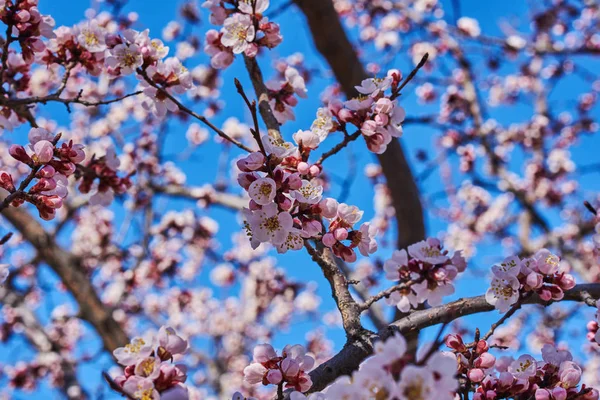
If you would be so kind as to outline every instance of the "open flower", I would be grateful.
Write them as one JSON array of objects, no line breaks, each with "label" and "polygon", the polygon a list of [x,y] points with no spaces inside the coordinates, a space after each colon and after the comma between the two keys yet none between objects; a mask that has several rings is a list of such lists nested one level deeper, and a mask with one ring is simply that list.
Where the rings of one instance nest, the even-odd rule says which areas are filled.
[{"label": "open flower", "polygon": [[519,292],[520,284],[517,278],[511,275],[500,273],[502,274],[495,274],[492,280],[490,288],[487,291],[485,296],[488,303],[492,305],[502,313],[507,312],[511,305],[517,302],[519,298]]},{"label": "open flower", "polygon": [[253,237],[260,242],[269,242],[275,245],[279,245],[286,241],[288,234],[292,228],[293,222],[291,215],[287,212],[279,212],[275,203],[270,203],[259,210],[252,213],[249,221]]},{"label": "open flower", "polygon": [[291,192],[291,196],[298,201],[302,203],[309,204],[315,204],[319,203],[322,197],[323,190],[322,186],[317,184],[312,181],[306,180],[302,180],[302,186],[298,189]]},{"label": "open flower", "polygon": [[119,347],[113,351],[113,354],[117,360],[118,363],[125,366],[130,365],[136,364],[140,360],[150,356],[153,351],[153,347],[152,342],[139,337],[136,337],[131,340],[131,342],[123,347]]},{"label": "open flower", "polygon": [[410,245],[408,248],[408,252],[410,255],[418,260],[432,264],[438,264],[446,262],[448,259],[447,255],[442,254],[440,246],[438,241],[434,239],[429,239]]},{"label": "open flower", "polygon": [[356,90],[360,93],[372,97],[377,97],[381,93],[391,86],[392,81],[392,77],[387,77],[385,78],[368,78],[362,81],[360,86],[355,86]]},{"label": "open flower", "polygon": [[137,68],[143,64],[142,56],[138,46],[134,44],[129,44],[122,43],[109,50],[109,54],[105,61],[106,65],[112,68],[119,68],[120,74],[125,75],[131,74]]},{"label": "open flower", "polygon": [[255,29],[252,21],[252,17],[248,15],[236,13],[225,20],[222,30],[221,42],[223,46],[230,47],[235,54],[239,54],[247,50],[250,43],[255,39]]},{"label": "open flower", "polygon": [[251,199],[255,202],[260,205],[266,205],[272,202],[276,195],[276,185],[274,180],[268,177],[260,178],[251,183],[248,192]]}]

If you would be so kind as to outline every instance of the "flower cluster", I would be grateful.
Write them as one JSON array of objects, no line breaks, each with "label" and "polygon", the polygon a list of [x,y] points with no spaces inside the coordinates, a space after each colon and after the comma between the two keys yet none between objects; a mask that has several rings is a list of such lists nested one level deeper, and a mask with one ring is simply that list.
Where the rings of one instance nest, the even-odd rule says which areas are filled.
[{"label": "flower cluster", "polygon": [[278,81],[274,80],[267,82],[266,86],[269,90],[269,103],[275,117],[280,124],[290,120],[295,120],[295,116],[292,109],[298,102],[294,94],[302,98],[307,98],[307,91],[304,78],[297,69],[289,66],[285,69],[284,76],[284,80]]},{"label": "flower cluster", "polygon": [[137,399],[158,399],[162,397],[171,399],[184,400],[188,399],[188,390],[184,383],[187,378],[185,365],[172,363],[174,356],[183,354],[188,349],[188,342],[179,336],[173,328],[162,326],[155,337],[148,339],[137,337],[124,347],[117,348],[113,353],[118,363],[124,366],[124,374],[114,379],[115,383],[130,397]]},{"label": "flower cluster", "polygon": [[401,289],[392,293],[387,300],[389,304],[394,304],[401,312],[407,312],[426,301],[432,306],[441,305],[443,297],[454,293],[454,287],[453,282],[459,273],[466,269],[466,263],[460,251],[450,257],[447,251],[443,250],[440,241],[434,238],[430,238],[414,244],[408,247],[408,253],[405,249],[395,251],[390,259],[384,263],[384,269],[387,279],[394,281],[399,281],[399,285],[404,285]]},{"label": "flower cluster", "polygon": [[575,280],[573,276],[563,271],[559,271],[560,258],[545,249],[541,249],[532,257],[521,260],[516,256],[509,257],[500,264],[492,267],[493,276],[490,287],[486,293],[487,302],[503,313],[519,300],[522,294],[536,292],[541,299],[546,301],[563,299],[565,290],[575,287]]},{"label": "flower cluster", "polygon": [[273,48],[283,41],[278,24],[269,21],[263,14],[269,6],[269,0],[242,0],[238,2],[235,8],[225,8],[225,2],[218,0],[208,0],[203,3],[203,7],[207,8],[211,11],[210,22],[222,27],[220,31],[210,30],[206,33],[206,42],[205,51],[211,58],[211,65],[218,70],[228,67],[233,61],[235,54],[244,54],[249,57],[256,57],[260,47]]},{"label": "flower cluster", "polygon": [[[360,86],[356,86],[356,90],[360,93],[359,97],[348,100],[342,104],[338,103],[330,104],[330,108],[340,122],[352,124],[359,128],[366,141],[368,148],[373,152],[380,154],[384,152],[393,137],[399,137],[404,133],[401,125],[405,117],[405,112],[396,100],[398,87],[401,77],[400,71],[390,70],[385,78],[371,78],[363,80]],[[391,94],[387,95],[386,91],[391,88]]]},{"label": "flower cluster", "polygon": [[[457,366],[455,358],[451,352],[436,352],[430,355],[427,359],[421,360],[416,364],[409,364],[409,357],[406,353],[407,346],[404,338],[400,335],[396,334],[385,341],[377,342],[375,346],[375,353],[360,364],[359,369],[350,376],[342,376],[321,392],[314,393],[307,397],[298,390],[290,394],[290,399],[295,400],[309,399],[314,400],[324,400],[353,399],[361,400],[374,399],[394,399],[405,400],[428,399],[453,400],[458,383],[455,377]],[[240,393],[234,395],[234,400],[245,399]]]},{"label": "flower cluster", "polygon": [[[374,239],[376,232],[368,223],[363,223],[358,230],[352,228],[362,217],[363,213],[357,207],[339,203],[331,198],[322,198],[323,189],[318,178],[320,170],[316,165],[310,166],[306,163],[297,163],[291,155],[297,154],[297,148],[290,143],[266,136],[262,139],[266,151],[277,158],[288,157],[281,166],[277,166],[274,171],[270,172],[271,165],[263,154],[259,152],[252,153],[236,162],[241,172],[238,178],[239,184],[248,192],[250,199],[249,209],[244,210],[247,232],[254,249],[261,243],[267,242],[276,246],[278,251],[297,250],[303,247],[303,239],[313,238],[321,241],[325,246],[330,247],[337,256],[351,262],[356,260],[355,247],[366,257],[376,251],[377,245]],[[324,229],[322,218],[329,221],[329,229]],[[296,172],[283,168],[291,168],[289,163],[296,164]]]},{"label": "flower cluster", "polygon": [[[95,185],[95,191],[90,198],[90,205],[102,205],[107,206],[111,204],[114,198],[114,194],[124,194],[132,185],[129,175],[122,178],[117,175],[120,164],[120,160],[116,155],[113,148],[109,147],[104,156],[97,158],[93,157],[86,166],[79,169],[77,174],[81,179],[79,189],[81,193],[89,193]],[[93,185],[97,178],[98,184]]]},{"label": "flower cluster", "polygon": [[279,357],[272,346],[268,344],[260,344],[255,347],[253,353],[253,363],[248,366],[244,370],[244,378],[249,384],[281,385],[285,384],[285,388],[292,388],[297,391],[301,392],[305,392],[312,386],[312,382],[308,372],[313,368],[315,360],[309,355],[307,355],[304,347],[300,345],[287,345],[283,350]]},{"label": "flower cluster", "polygon": [[33,61],[35,53],[41,53],[46,49],[46,45],[41,39],[41,37],[51,38],[55,36],[53,29],[55,25],[55,21],[52,17],[41,14],[38,9],[38,0],[27,0],[29,1],[1,2],[0,11],[0,20],[7,26],[13,28],[8,30],[13,39],[19,42],[23,59],[27,62]]},{"label": "flower cluster", "polygon": [[[57,147],[57,143],[60,138],[60,134],[56,136],[42,128],[32,128],[28,134],[29,143],[26,147],[19,145],[12,145],[9,150],[9,154],[18,161],[28,166],[31,170],[29,176],[16,188],[10,173],[0,170],[0,186],[10,193],[11,204],[16,207],[21,205],[25,202],[29,202],[37,207],[40,217],[48,221],[55,217],[55,211],[61,207],[68,194],[68,177],[75,173],[77,164],[81,163],[85,158],[82,144],[74,144],[72,140]],[[27,191],[24,190],[33,179],[37,179],[36,183]]]},{"label": "flower cluster", "polygon": [[594,321],[590,321],[587,325],[588,332],[587,336],[588,338],[591,342],[595,342],[600,345],[600,323],[599,325],[600,317],[600,301],[599,299],[596,303],[596,308],[597,306],[598,310],[596,314],[596,320]]},{"label": "flower cluster", "polygon": [[560,350],[549,344],[544,345],[542,349],[542,361],[538,361],[530,355],[522,355],[515,360],[511,357],[502,357],[498,359],[488,352],[491,346],[483,339],[467,346],[460,335],[448,335],[445,340],[446,344],[455,353],[458,364],[459,379],[463,379],[475,386],[474,400],[484,400],[500,398],[534,398],[540,400],[556,400],[576,398],[590,400],[597,400],[599,396],[597,389],[587,388],[583,385],[578,388],[583,370],[573,360],[571,353],[565,350]]}]

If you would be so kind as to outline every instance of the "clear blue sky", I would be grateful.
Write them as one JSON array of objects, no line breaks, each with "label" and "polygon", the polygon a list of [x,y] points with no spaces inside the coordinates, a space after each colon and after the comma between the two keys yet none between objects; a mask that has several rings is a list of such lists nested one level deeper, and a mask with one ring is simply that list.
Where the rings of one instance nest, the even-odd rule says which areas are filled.
[{"label": "clear blue sky", "polygon": [[[260,59],[266,77],[270,76],[270,60],[297,52],[305,53],[307,66],[324,70],[325,64],[312,47],[312,42],[301,15],[292,8],[277,18],[284,36],[283,44]],[[522,0],[487,1],[484,8],[480,0],[462,0],[462,15],[478,18],[484,34],[499,35],[498,20],[511,21],[527,13],[527,7]],[[152,37],[160,37],[163,27],[177,15],[176,2],[152,0],[131,0],[124,10],[139,13],[138,29],[149,28]],[[313,280],[319,283],[318,293],[323,300],[323,310],[334,308],[327,285],[316,267],[302,251],[278,256],[279,264],[289,270],[289,275],[303,281]],[[249,88],[243,63],[238,61],[223,74],[222,100],[226,102],[225,110],[213,120],[219,125],[230,116],[249,121],[242,102],[233,87],[233,78],[237,76]],[[212,143],[201,146],[194,160],[178,164],[188,175],[188,184],[200,184],[214,181],[218,156],[218,146]],[[355,152],[358,169],[348,202],[365,209],[365,220],[371,218],[373,197],[371,186],[361,173],[364,165],[376,159],[364,149],[364,143],[354,143],[351,148]],[[288,137],[298,129],[310,126],[319,103],[318,95],[331,80],[324,72],[322,77],[316,76],[309,86],[309,99],[301,100],[296,108],[296,121],[285,125],[283,132]],[[45,14],[52,14],[58,25],[72,25],[84,18],[84,11],[91,4],[86,0],[40,0],[40,11]],[[418,126],[407,127],[402,140],[413,163],[413,170],[420,171],[424,167],[413,159],[417,150],[426,148],[431,158],[435,156],[435,131]],[[111,365],[110,357],[104,356],[80,369],[80,379],[92,394],[104,384],[100,380],[100,371]],[[207,214],[220,223],[219,239],[225,249],[230,242],[231,234],[237,230],[238,225],[234,215],[227,211],[212,209]],[[305,333],[319,325],[318,321],[307,320],[294,324],[292,329],[275,338],[274,346],[281,348],[284,344],[303,342]],[[0,362],[31,359],[33,353],[23,349],[22,343],[14,340],[6,344],[0,344]],[[186,146],[185,127],[175,123],[167,140],[164,154],[178,154]],[[486,266],[502,258],[502,250],[497,243],[486,243],[473,261],[477,265]],[[476,277],[466,277],[455,297],[484,293],[487,283]],[[499,111],[494,117],[504,122],[526,120],[532,110],[525,105],[516,112]],[[409,90],[403,100],[409,116],[425,114],[433,109],[416,105],[414,94]],[[581,144],[574,152],[574,159],[592,160],[594,144],[598,144],[597,140]],[[436,192],[442,188],[435,172],[422,188],[425,193]],[[433,218],[428,218],[428,231],[432,236],[445,229],[446,223]],[[343,344],[344,334],[339,330],[332,330],[327,332],[338,350]],[[580,183],[592,190],[598,190],[597,175],[582,177]],[[69,124],[63,108],[51,108],[54,117],[62,124]],[[334,162],[339,163],[335,169],[343,177],[347,159],[339,154]],[[58,394],[42,386],[35,394],[47,398],[57,398]],[[485,329],[496,315],[477,318],[477,323]],[[193,203],[170,201],[169,208],[194,207]],[[206,58],[202,56],[188,60],[187,66],[192,67],[201,62],[206,62]],[[94,353],[100,344],[94,339],[83,352]],[[400,56],[397,67],[408,73],[406,57]],[[54,302],[71,301],[62,294],[53,293]],[[43,305],[37,311],[43,321],[47,319],[47,309]],[[43,271],[44,278],[50,283],[56,282],[51,273]],[[231,292],[217,290],[217,295],[224,297],[234,293],[234,287]],[[29,394],[15,393],[14,398],[30,398]],[[208,269],[197,280],[207,282]],[[563,92],[570,88],[557,88],[556,99]],[[337,195],[340,187],[333,185],[331,195]],[[272,0],[272,9],[285,1]],[[474,57],[476,71],[481,69]],[[201,35],[208,28],[203,25]],[[63,243],[68,244],[68,233]],[[118,398],[107,393],[107,398]],[[123,211],[116,207],[118,215]],[[205,11],[202,17],[207,20]]]}]

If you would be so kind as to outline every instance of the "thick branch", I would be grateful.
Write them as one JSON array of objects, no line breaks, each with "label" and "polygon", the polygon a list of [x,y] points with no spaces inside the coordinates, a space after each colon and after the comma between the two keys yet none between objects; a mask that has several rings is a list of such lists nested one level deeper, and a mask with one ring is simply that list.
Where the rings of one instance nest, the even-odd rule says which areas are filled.
[{"label": "thick branch", "polygon": [[[331,68],[345,95],[349,98],[356,96],[355,86],[368,76],[344,30],[331,0],[294,0],[305,15],[316,46]],[[390,193],[396,213],[396,220],[398,231],[397,248],[405,248],[409,245],[424,239],[425,235],[425,229],[422,206],[418,189],[408,162],[398,139],[393,139],[384,154],[378,156]]]},{"label": "thick branch", "polygon": [[129,340],[124,330],[112,316],[112,312],[102,303],[90,281],[89,277],[82,271],[79,261],[74,255],[66,251],[57,244],[52,236],[45,231],[41,224],[22,208],[9,207],[1,213],[36,250],[45,263],[51,267],[74,297],[79,306],[80,317],[92,324],[103,341],[105,349],[111,352],[118,347],[124,346]]},{"label": "thick branch", "polygon": [[[323,389],[340,376],[350,374],[355,371],[363,360],[373,353],[374,343],[378,340],[384,340],[396,332],[406,335],[414,332],[418,332],[426,328],[440,324],[446,324],[465,316],[486,312],[493,311],[494,307],[486,302],[485,295],[458,300],[444,305],[424,310],[415,311],[375,334],[364,334],[353,341],[349,341],[338,354],[318,367],[310,373],[313,383],[310,392],[319,391]],[[600,284],[581,284],[565,292],[564,299],[555,302],[572,301],[581,302],[593,307],[594,299],[600,298]],[[554,303],[541,300],[538,295],[534,295],[525,300],[523,304],[536,304],[547,306]]]}]

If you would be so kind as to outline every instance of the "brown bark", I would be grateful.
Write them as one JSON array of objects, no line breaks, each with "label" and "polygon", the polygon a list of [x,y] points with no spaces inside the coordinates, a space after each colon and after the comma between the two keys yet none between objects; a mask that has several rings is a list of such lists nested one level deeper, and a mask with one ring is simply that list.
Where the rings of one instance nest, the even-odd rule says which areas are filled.
[{"label": "brown bark", "polygon": [[[345,32],[340,20],[331,0],[294,0],[306,17],[316,47],[330,66],[345,95],[349,98],[356,96],[355,85],[359,85],[362,80],[369,77],[366,72]],[[391,195],[396,214],[396,220],[398,232],[397,243],[397,248],[404,248],[425,238],[425,229],[423,212],[418,189],[409,164],[399,141],[394,138],[383,155],[377,155]]]},{"label": "brown bark", "polygon": [[41,224],[26,211],[22,208],[9,207],[1,213],[37,251],[44,263],[51,267],[74,297],[79,306],[79,316],[90,323],[95,329],[102,340],[106,350],[111,352],[118,347],[122,347],[129,342],[128,336],[120,325],[112,316],[112,312],[100,299],[90,281],[90,277],[83,271],[77,257],[61,248],[56,242],[54,237],[44,230]]}]

